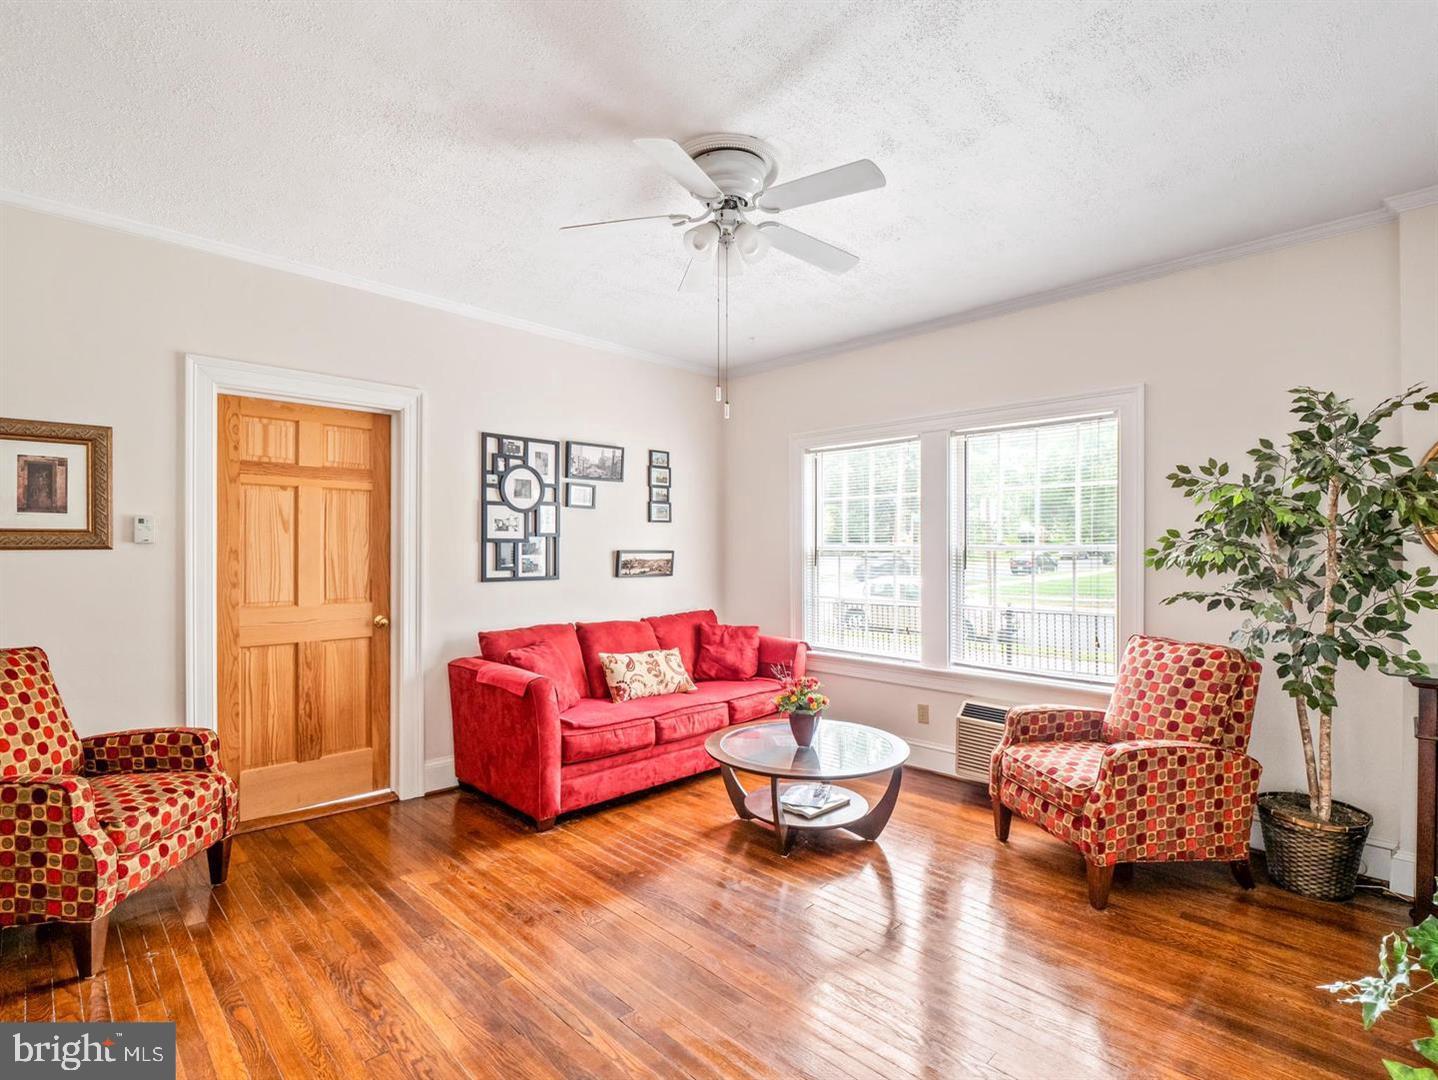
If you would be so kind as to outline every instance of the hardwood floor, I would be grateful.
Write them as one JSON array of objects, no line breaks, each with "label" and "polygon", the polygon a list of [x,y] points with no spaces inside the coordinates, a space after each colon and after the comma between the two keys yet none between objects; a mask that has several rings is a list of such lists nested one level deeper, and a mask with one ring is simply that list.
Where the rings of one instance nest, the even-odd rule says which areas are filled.
[{"label": "hardwood floor", "polygon": [[758,825],[736,822],[717,772],[570,819],[541,834],[476,795],[452,792],[238,836],[227,884],[211,892],[203,857],[126,901],[113,914],[104,975],[79,983],[63,927],[0,933],[0,1020],[176,1019],[182,1076],[807,1077],[1380,1077],[1382,1056],[1415,1060],[1406,1044],[1424,1027],[1422,1007],[1405,1006],[1364,1034],[1355,1008],[1338,1006],[1315,984],[1371,971],[1377,937],[1405,922],[1401,905],[1369,899],[1343,906],[1304,901],[1260,881],[1253,893],[1236,887],[1226,867],[1139,868],[1130,882],[1116,881],[1107,911],[1090,910],[1079,858],[1029,825],[1015,820],[1008,846],[996,844],[986,792],[911,769],[891,823],[875,845],[833,834],[802,839],[786,860]]}]

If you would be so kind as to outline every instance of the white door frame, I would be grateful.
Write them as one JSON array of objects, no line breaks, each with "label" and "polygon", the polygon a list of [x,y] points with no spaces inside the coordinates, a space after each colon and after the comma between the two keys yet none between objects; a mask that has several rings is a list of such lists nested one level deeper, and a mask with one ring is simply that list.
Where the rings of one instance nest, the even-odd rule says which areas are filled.
[{"label": "white door frame", "polygon": [[390,786],[402,800],[424,794],[424,737],[420,603],[423,566],[421,539],[422,397],[420,389],[186,353],[186,560],[185,583],[186,629],[186,724],[199,727],[217,728],[217,605],[216,578],[218,397],[224,393],[392,415],[392,491],[391,595],[392,649]]}]

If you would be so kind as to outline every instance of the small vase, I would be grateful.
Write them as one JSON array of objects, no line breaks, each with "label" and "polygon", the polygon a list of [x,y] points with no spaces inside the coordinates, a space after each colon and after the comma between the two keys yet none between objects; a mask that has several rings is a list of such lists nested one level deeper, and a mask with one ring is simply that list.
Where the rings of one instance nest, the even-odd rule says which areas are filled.
[{"label": "small vase", "polygon": [[794,740],[799,748],[807,748],[811,745],[823,713],[813,712],[794,711],[787,716]]}]

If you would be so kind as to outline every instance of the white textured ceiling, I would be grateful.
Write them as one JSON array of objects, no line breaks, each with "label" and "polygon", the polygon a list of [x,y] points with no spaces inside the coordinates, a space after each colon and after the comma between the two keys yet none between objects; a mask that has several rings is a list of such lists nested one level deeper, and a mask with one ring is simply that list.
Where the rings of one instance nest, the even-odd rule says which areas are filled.
[{"label": "white textured ceiling", "polygon": [[686,137],[716,129],[762,135],[783,151],[780,181],[868,155],[888,173],[887,189],[786,213],[781,220],[859,253],[861,265],[838,279],[774,253],[732,287],[734,365],[808,351],[1110,273],[1374,209],[1384,197],[1438,183],[1438,5],[1430,0],[1230,3],[707,2],[313,3],[0,3],[0,189],[164,227],[701,365],[713,356],[713,299],[674,293],[685,259],[664,221],[561,234],[565,222],[691,209],[695,204],[628,144],[634,136]]}]

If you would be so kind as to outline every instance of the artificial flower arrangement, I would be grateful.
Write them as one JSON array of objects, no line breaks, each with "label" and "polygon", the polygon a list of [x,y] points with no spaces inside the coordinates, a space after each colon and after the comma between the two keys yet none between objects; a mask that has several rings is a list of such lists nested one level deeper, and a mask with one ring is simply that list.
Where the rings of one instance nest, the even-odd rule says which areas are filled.
[{"label": "artificial flower arrangement", "polygon": [[781,691],[774,700],[777,711],[784,714],[801,713],[820,713],[830,704],[827,696],[820,692],[820,681],[813,677],[804,677],[798,678],[786,677]]}]

